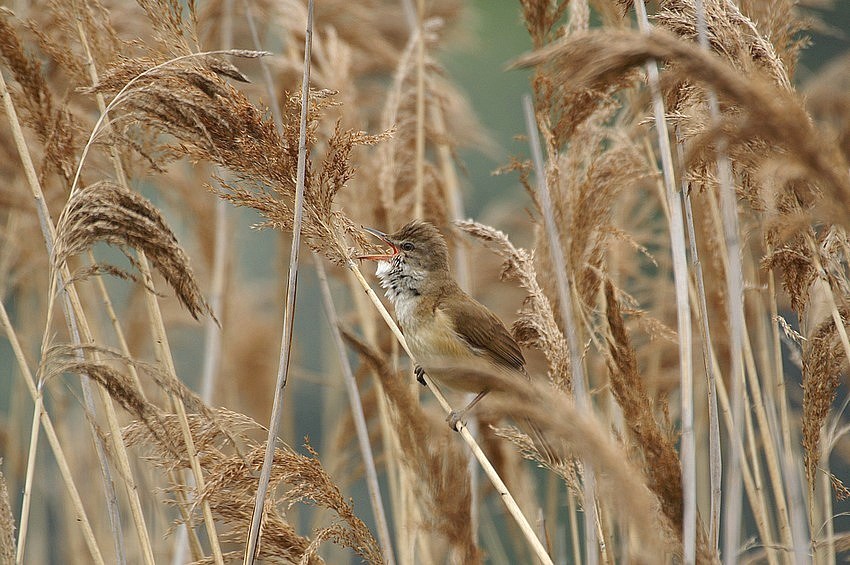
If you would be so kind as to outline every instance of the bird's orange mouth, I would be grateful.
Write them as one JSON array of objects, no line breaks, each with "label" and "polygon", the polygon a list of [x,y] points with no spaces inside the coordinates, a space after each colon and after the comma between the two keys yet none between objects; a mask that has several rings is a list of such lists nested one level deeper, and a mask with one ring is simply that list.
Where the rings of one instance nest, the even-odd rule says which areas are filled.
[{"label": "bird's orange mouth", "polygon": [[399,249],[389,238],[385,233],[375,229],[367,227],[363,227],[363,230],[373,235],[391,247],[385,254],[375,254],[361,255],[357,256],[357,259],[362,260],[369,260],[382,261],[391,259],[399,254]]}]

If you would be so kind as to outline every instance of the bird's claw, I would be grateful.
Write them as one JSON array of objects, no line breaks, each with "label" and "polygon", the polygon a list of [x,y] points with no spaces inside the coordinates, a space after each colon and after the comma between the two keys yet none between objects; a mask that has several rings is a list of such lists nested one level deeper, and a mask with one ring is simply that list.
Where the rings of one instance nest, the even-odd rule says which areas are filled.
[{"label": "bird's claw", "polygon": [[425,374],[424,370],[420,365],[416,365],[414,369],[414,373],[416,377],[416,379],[422,386],[426,386],[426,382],[424,378],[424,374]]},{"label": "bird's claw", "polygon": [[464,414],[462,411],[456,411],[452,410],[447,417],[446,421],[451,429],[455,431],[459,431],[458,424],[461,423],[461,420]]}]

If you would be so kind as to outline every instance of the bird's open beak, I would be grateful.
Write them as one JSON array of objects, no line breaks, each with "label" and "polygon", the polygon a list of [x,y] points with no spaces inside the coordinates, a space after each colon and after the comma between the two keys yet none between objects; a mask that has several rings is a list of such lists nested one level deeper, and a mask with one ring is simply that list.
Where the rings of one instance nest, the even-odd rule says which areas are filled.
[{"label": "bird's open beak", "polygon": [[382,254],[361,255],[356,257],[357,259],[364,260],[374,260],[378,261],[391,259],[399,253],[399,249],[389,238],[387,234],[375,229],[367,227],[362,227],[363,230],[373,235],[391,247],[388,253]]}]

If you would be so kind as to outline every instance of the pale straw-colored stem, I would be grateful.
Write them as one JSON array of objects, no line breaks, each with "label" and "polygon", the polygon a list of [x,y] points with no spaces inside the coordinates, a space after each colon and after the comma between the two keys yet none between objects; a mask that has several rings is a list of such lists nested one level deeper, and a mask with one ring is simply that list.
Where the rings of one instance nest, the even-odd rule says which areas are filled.
[{"label": "pale straw-colored stem", "polygon": [[[51,220],[39,179],[30,155],[16,111],[4,78],[0,72],[0,94],[11,128],[14,141],[22,163],[35,205],[48,256],[52,258],[55,239],[55,228]],[[107,508],[117,560],[123,564],[125,557],[123,534],[120,522],[120,512],[105,447],[101,438],[91,425],[92,437],[98,456],[106,498]],[[66,320],[74,345],[79,347],[81,343],[81,324],[85,324],[81,308],[75,308],[79,303],[73,285],[63,285],[63,303]],[[92,384],[87,375],[80,375],[85,408],[93,418],[96,413]],[[67,269],[63,268],[59,274],[63,277],[63,281],[68,279]],[[79,360],[83,359],[82,351],[78,349],[76,353]],[[56,276],[51,279],[51,287],[55,286]],[[117,444],[121,439],[113,439]]]},{"label": "pale straw-colored stem", "polygon": [[[805,498],[803,494],[803,481],[801,475],[802,471],[800,461],[794,458],[792,453],[788,451],[784,455],[782,462],[788,496],[789,508],[791,509],[792,531],[794,538],[794,562],[798,565],[804,565],[809,563],[809,541],[806,537],[806,527]],[[834,549],[835,539],[826,540],[827,546]],[[829,554],[834,555],[835,550]]]},{"label": "pale straw-colored stem", "polygon": [[[767,504],[765,500],[766,492],[757,488],[747,491],[755,495],[750,497],[751,507],[755,509],[763,516],[763,520],[757,523],[762,541],[765,545],[766,556],[770,563],[776,563],[778,558],[773,533],[766,515]],[[729,270],[728,262],[729,256],[724,237],[722,237],[723,229],[723,222],[720,209],[716,198],[708,198],[709,211],[718,239],[719,252],[721,263],[725,271]],[[746,481],[748,472],[751,481],[754,485],[761,482],[759,467],[756,462],[749,463],[741,449],[738,464],[744,474],[742,478]],[[754,372],[751,356],[750,342],[746,322],[742,326],[742,370]],[[748,432],[747,421],[742,420],[739,424],[743,428],[736,433],[741,434],[740,440],[743,446],[744,437]],[[748,406],[746,399],[747,395],[745,385],[742,389],[742,406]],[[745,374],[741,373],[744,379]]]},{"label": "pale straw-colored stem", "polygon": [[[782,457],[781,461],[784,484],[792,528],[794,558],[796,563],[805,563],[808,558],[808,541],[806,537],[806,507],[794,452],[788,403],[787,382],[784,371],[779,322],[778,321],[777,290],[774,272],[771,267],[767,272],[768,280],[767,297],[769,304],[769,318],[771,322],[771,331],[775,395],[779,396],[778,402],[781,433]],[[772,255],[772,246],[767,245],[766,256]],[[835,543],[832,539],[827,543]]]},{"label": "pale straw-colored stem", "polygon": [[[532,526],[522,512],[515,500],[497,472],[463,422],[458,422],[456,429],[471,450],[489,479],[537,557],[543,564],[552,565],[552,561],[536,534]],[[352,272],[410,359],[412,363],[416,362],[401,331],[353,260],[349,260],[347,266]],[[428,388],[446,413],[452,413],[452,407],[431,379],[425,373],[424,377]]]},{"label": "pale straw-colored stem", "polygon": [[424,209],[424,181],[425,159],[425,100],[426,96],[425,79],[425,37],[424,30],[425,4],[424,0],[417,0],[417,25],[416,64],[417,68],[416,87],[416,96],[415,167],[414,206],[413,218],[422,218]]},{"label": "pale straw-colored stem", "polygon": [[[722,451],[720,441],[720,427],[718,411],[715,372],[711,370],[710,353],[712,345],[704,278],[696,238],[690,192],[683,177],[681,181],[684,195],[684,208],[690,248],[691,266],[696,285],[697,299],[695,303],[700,321],[700,334],[702,345],[704,371],[707,379],[709,435],[710,508],[708,542],[712,551],[717,552],[722,494]],[[678,140],[677,145],[678,155],[680,164],[684,161],[683,141]]]},{"label": "pale straw-colored stem", "polygon": [[[765,521],[765,537],[763,541],[766,549],[767,562],[771,565],[777,565],[779,560],[773,529],[774,515],[768,511],[767,494],[763,480],[763,474],[758,454],[758,444],[756,439],[754,423],[751,410],[744,410],[744,431],[747,441],[747,457],[751,463],[753,480],[755,489],[758,494],[757,501]],[[745,386],[743,393],[743,402],[747,406],[750,396]]]},{"label": "pale straw-colored stem", "polygon": [[[58,465],[63,482],[67,489],[75,515],[76,521],[81,527],[84,539],[91,555],[92,562],[103,565],[104,561],[96,541],[92,527],[84,508],[66,457],[51,420],[48,414],[43,408],[40,386],[38,387],[26,361],[22,348],[9,318],[4,304],[0,299],[0,322],[8,339],[30,395],[34,403],[42,425]],[[16,558],[16,563],[22,563],[26,533],[23,523],[21,527],[22,533],[18,540],[18,554]]]},{"label": "pale straw-colored stem", "polygon": [[[215,216],[214,243],[211,286],[209,294],[210,309],[221,319],[224,312],[224,289],[226,284],[229,249],[229,241],[228,202],[219,198],[216,203]],[[204,352],[201,385],[201,397],[208,405],[213,402],[221,362],[222,326],[210,315],[205,321]],[[221,23],[221,48],[230,49],[233,45],[233,0],[224,0],[222,5],[223,15]]]},{"label": "pale straw-colored stem", "polygon": [[[590,413],[592,409],[584,372],[582,349],[579,337],[572,323],[575,319],[572,304],[572,297],[565,255],[557,229],[540,144],[538,128],[531,97],[527,95],[523,97],[523,107],[534,167],[536,174],[536,192],[544,219],[544,223],[558,292],[560,313],[569,348],[572,391],[579,413]],[[598,561],[598,554],[602,540],[598,535],[599,516],[596,504],[594,471],[587,462],[582,462],[585,516],[584,531],[586,550],[585,562],[589,565],[595,565]]]},{"label": "pale straw-colored stem", "polygon": [[[407,560],[407,544],[403,543],[404,537],[409,533],[409,529],[405,529],[404,516],[408,515],[407,506],[411,501],[408,491],[403,485],[409,474],[407,467],[400,463],[401,450],[398,436],[391,422],[389,404],[380,379],[373,374],[373,386],[376,392],[381,434],[391,502],[392,514],[397,517],[395,521],[396,546],[400,563],[405,565],[414,563],[414,557],[411,551]],[[368,299],[361,290],[359,282],[350,271],[346,280],[357,313],[357,317],[367,343],[373,346],[377,343],[377,324]]]},{"label": "pale straw-colored stem", "polygon": [[[223,314],[223,298],[226,274],[228,247],[228,214],[225,201],[221,200],[216,203],[214,256],[213,260],[211,289],[209,295],[210,310],[221,318]],[[204,349],[201,382],[201,398],[208,406],[213,404],[221,360],[222,328],[213,316],[208,316],[204,323]],[[189,537],[190,523],[182,525],[175,540],[174,560],[184,559],[186,544]],[[207,509],[205,506],[204,511],[206,520]],[[175,400],[182,405],[181,400]]]},{"label": "pale straw-colored stem", "polygon": [[302,222],[306,163],[306,138],[307,118],[310,101],[309,93],[313,22],[313,0],[308,0],[302,83],[300,124],[294,212],[289,270],[279,364],[272,410],[263,465],[260,476],[248,537],[246,541],[244,560],[245,565],[253,564],[257,554],[259,533],[263,517],[280,423],[280,418],[283,408],[284,392],[288,377],[291,354]]},{"label": "pale straw-colored stem", "polygon": [[[772,368],[775,373],[776,394],[779,395],[779,410],[783,449],[784,457],[789,461],[793,461],[794,457],[792,449],[793,444],[788,403],[787,385],[785,376],[780,333],[779,312],[777,301],[777,290],[775,274],[773,268],[769,268],[767,274],[767,291],[772,332],[771,331],[772,342],[773,364]],[[768,243],[766,250],[766,256],[772,256],[774,247]]]},{"label": "pale straw-colored stem", "polygon": [[750,387],[752,399],[751,405],[755,414],[758,425],[760,440],[774,500],[776,520],[781,542],[784,548],[791,549],[794,545],[787,508],[784,485],[785,481],[781,472],[781,463],[776,448],[775,440],[778,436],[773,433],[773,428],[768,417],[761,390],[761,386],[750,339],[746,319],[743,326],[745,339],[743,340],[745,365],[746,369],[745,374]]},{"label": "pale straw-colored stem", "polygon": [[[752,405],[758,422],[761,445],[764,452],[764,459],[770,480],[770,487],[774,497],[776,522],[781,544],[789,550],[795,545],[794,538],[795,534],[790,527],[785,491],[786,482],[782,472],[783,466],[778,455],[775,442],[777,435],[773,433],[772,419],[768,418],[763,398],[746,318],[741,315],[740,324],[742,332],[741,337],[742,359],[744,371],[743,376],[749,384],[753,401]],[[730,262],[733,257],[727,245],[728,237],[719,238],[720,253],[722,265],[727,273],[736,269],[736,265]],[[724,221],[715,201],[712,197],[709,201],[709,210],[718,233],[725,231]],[[764,539],[769,558],[775,560],[779,558],[770,533],[770,538]],[[725,167],[731,176],[731,167],[727,158],[724,162],[717,163],[721,170]],[[754,476],[759,484],[761,474],[754,461]],[[739,251],[737,267],[739,271],[743,267]],[[721,187],[721,207],[723,190]]]},{"label": "pale straw-colored stem", "polygon": [[[146,564],[153,565],[154,559],[151,541],[142,509],[137,487],[121,432],[111,399],[101,388],[102,400],[106,408],[108,422],[116,450],[116,455],[126,489],[135,531],[139,541],[142,558]],[[102,277],[97,277],[97,288],[119,340],[123,354],[130,358],[130,352],[114,311],[111,300]],[[93,86],[100,82],[90,49],[87,35],[82,25],[82,20],[78,17],[76,23],[79,38],[86,54],[88,73]],[[116,144],[110,144],[110,156],[118,181],[127,189],[128,185]],[[141,396],[146,397],[136,369],[131,362],[128,366]],[[104,114],[106,106],[102,93],[97,93],[95,97],[100,111]],[[95,263],[93,253],[89,251],[90,262]],[[108,121],[105,127],[108,132],[111,128]]]},{"label": "pale straw-colored stem", "polygon": [[[749,467],[745,453],[746,448],[743,441],[742,434],[734,429],[735,424],[733,421],[730,401],[724,381],[718,377],[716,381],[720,411],[730,438],[733,444],[730,448],[738,452],[741,463],[740,471],[745,492],[747,493],[757,530],[762,539],[766,540],[771,538],[765,510],[766,506],[763,499],[764,493],[757,490],[752,472]],[[712,370],[719,376],[721,372],[716,357],[712,351]],[[773,556],[773,551],[767,553],[769,563],[775,563]]]},{"label": "pale straw-colored stem", "polygon": [[[835,561],[834,532],[833,506],[832,502],[833,490],[831,482],[831,474],[829,460],[831,450],[828,445],[823,445],[820,456],[819,472],[822,510],[821,514],[824,527],[823,537],[826,543],[819,546],[822,551],[814,551],[814,562],[826,565],[835,565]],[[811,535],[813,541],[821,535]]]},{"label": "pale straw-colored stem", "polygon": [[[742,429],[744,380],[743,367],[744,306],[743,279],[736,198],[730,162],[725,150],[725,141],[722,137],[718,139],[717,156],[717,170],[727,256],[726,278],[727,312],[730,336],[729,341],[731,367],[730,371],[731,389],[732,418],[735,423],[734,429],[740,433]],[[741,536],[741,524],[742,508],[740,463],[737,450],[731,450],[727,470],[727,483],[723,513],[723,559],[726,564],[732,564],[737,558],[737,551]],[[709,49],[703,0],[695,0],[698,33],[700,45],[705,50]],[[712,89],[708,89],[709,109],[713,123],[719,123],[720,114],[716,96]]]},{"label": "pale straw-colored stem", "polygon": [[[156,295],[148,290],[145,295],[149,315],[151,319],[151,325],[159,359],[170,378],[177,380],[177,374],[163,319],[158,304]],[[197,492],[202,493],[205,489],[205,481],[188,420],[188,416],[183,401],[174,394],[169,393],[171,400],[179,421],[183,440],[185,444],[187,458],[191,468]],[[204,497],[200,502],[206,530],[213,555],[214,561],[217,565],[223,564],[223,557],[215,526],[215,523],[208,500]],[[140,268],[147,288],[151,288],[153,284],[149,265],[146,256],[140,253],[138,257]]]},{"label": "pale straw-colored stem", "polygon": [[40,433],[40,420],[43,409],[43,394],[36,395],[31,426],[31,433],[28,454],[24,490],[23,491],[15,560],[16,565],[22,565],[25,552],[32,496],[32,488],[35,471],[35,467],[38,444]]},{"label": "pale straw-colored stem", "polygon": [[[682,469],[683,513],[682,523],[683,563],[690,565],[696,562],[697,513],[696,456],[693,425],[694,421],[692,327],[688,291],[688,273],[685,234],[681,196],[676,187],[673,159],[663,99],[660,91],[658,66],[656,60],[649,60],[646,65],[647,75],[652,98],[654,116],[666,196],[670,213],[668,225],[671,247],[677,311],[681,408],[681,438],[680,457]],[[644,0],[634,2],[638,25],[642,33],[648,34],[651,30],[645,7]]]},{"label": "pale straw-colored stem", "polygon": [[572,550],[572,562],[576,565],[581,565],[582,563],[581,546],[578,528],[578,517],[577,506],[575,496],[568,487],[567,494],[570,535]]},{"label": "pale straw-colored stem", "polygon": [[385,562],[388,565],[395,565],[395,560],[376,469],[363,408],[359,392],[339,327],[339,322],[328,282],[325,268],[320,257],[314,253],[313,257],[320,285],[325,313],[328,319],[330,330],[338,355],[344,381],[347,391],[361,454],[363,458],[369,495]]}]

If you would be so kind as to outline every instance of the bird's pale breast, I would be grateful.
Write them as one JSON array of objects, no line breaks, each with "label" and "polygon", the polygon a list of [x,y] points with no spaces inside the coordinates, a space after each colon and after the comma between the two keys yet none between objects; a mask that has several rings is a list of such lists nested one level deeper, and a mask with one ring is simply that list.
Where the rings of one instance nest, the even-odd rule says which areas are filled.
[{"label": "bird's pale breast", "polygon": [[399,299],[395,305],[396,314],[412,354],[428,375],[440,382],[454,389],[472,392],[481,392],[481,379],[474,376],[493,371],[492,365],[484,361],[458,336],[450,319],[441,311],[423,311],[417,298]]}]

